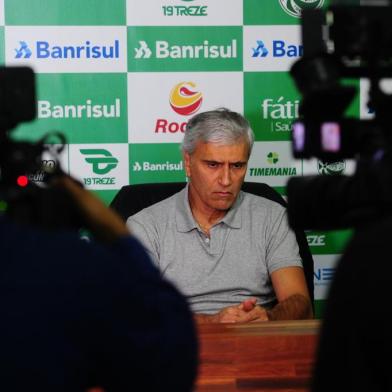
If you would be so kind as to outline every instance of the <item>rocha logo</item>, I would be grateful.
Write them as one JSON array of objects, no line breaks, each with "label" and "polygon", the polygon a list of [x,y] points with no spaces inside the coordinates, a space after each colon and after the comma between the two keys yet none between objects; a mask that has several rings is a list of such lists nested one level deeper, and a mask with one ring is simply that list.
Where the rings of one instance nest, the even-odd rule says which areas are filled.
[{"label": "rocha logo", "polygon": [[279,0],[281,6],[285,12],[289,15],[293,17],[300,18],[303,10],[308,9],[317,9],[322,7],[324,3],[324,0]]},{"label": "rocha logo", "polygon": [[201,92],[195,91],[196,87],[196,84],[192,82],[180,82],[174,87],[170,93],[170,105],[175,112],[179,114],[188,116],[198,111],[202,103],[203,99]]},{"label": "rocha logo", "polygon": [[[182,116],[190,116],[200,109],[203,99],[202,93],[196,90],[196,84],[192,82],[180,82],[174,86],[169,95],[169,103],[174,112]],[[170,121],[164,118],[158,118],[155,127],[155,133],[170,133],[185,132],[185,130],[187,123],[186,121],[179,122],[175,121],[170,122]]]}]

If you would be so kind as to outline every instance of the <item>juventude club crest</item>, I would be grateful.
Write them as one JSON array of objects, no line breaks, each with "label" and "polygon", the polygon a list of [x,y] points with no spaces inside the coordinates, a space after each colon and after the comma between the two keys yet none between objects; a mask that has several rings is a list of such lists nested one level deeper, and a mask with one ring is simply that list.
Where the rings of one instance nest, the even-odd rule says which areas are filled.
[{"label": "juventude club crest", "polygon": [[321,8],[323,5],[325,0],[279,0],[281,6],[284,10],[285,12],[291,16],[298,18],[302,17],[301,16],[302,11],[306,9],[314,9]]}]

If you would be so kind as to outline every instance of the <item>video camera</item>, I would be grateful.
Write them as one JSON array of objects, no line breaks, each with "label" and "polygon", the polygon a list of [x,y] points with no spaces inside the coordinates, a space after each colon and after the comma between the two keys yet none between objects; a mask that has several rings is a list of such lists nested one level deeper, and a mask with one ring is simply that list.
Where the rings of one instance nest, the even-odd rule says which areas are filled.
[{"label": "video camera", "polygon": [[[287,185],[289,204],[289,220],[292,227],[306,229],[333,229],[353,227],[392,211],[392,203],[390,199],[392,174],[391,163],[392,131],[389,124],[392,110],[392,95],[383,89],[383,80],[392,76],[392,7],[385,3],[378,6],[360,6],[338,5],[329,7],[327,11],[319,10],[304,10],[302,17],[302,35],[304,56],[292,66],[290,72],[302,96],[299,112],[300,116],[292,125],[292,145],[294,158],[307,159],[313,157],[332,163],[342,159],[353,158],[357,160],[356,173],[352,176],[314,176],[290,179]],[[367,78],[369,83],[368,109],[374,118],[362,119],[346,117],[345,113],[357,93],[356,87],[343,83],[346,78]]]},{"label": "video camera", "polygon": [[[13,140],[10,135],[13,129],[21,123],[31,121],[36,118],[36,98],[35,75],[32,69],[28,67],[0,67],[0,211],[19,223],[38,225],[48,229],[63,227],[74,228],[79,228],[81,220],[79,214],[65,193],[51,184],[53,177],[63,174],[59,165],[58,156],[54,156],[55,166],[43,165],[43,153],[60,154],[66,139],[61,133],[55,132],[51,133],[34,143]],[[35,172],[43,172],[41,186],[29,181]],[[60,147],[55,151],[48,143],[53,136],[60,141]]]}]

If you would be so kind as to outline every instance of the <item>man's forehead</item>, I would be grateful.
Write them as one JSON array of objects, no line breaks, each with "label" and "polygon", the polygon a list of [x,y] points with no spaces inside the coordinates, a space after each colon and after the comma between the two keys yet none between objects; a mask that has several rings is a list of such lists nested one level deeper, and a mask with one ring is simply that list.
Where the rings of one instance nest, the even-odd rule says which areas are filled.
[{"label": "man's forehead", "polygon": [[226,160],[231,157],[232,157],[231,161],[248,160],[249,144],[244,140],[238,142],[229,144],[228,143],[206,142],[199,142],[196,146],[194,153],[201,156],[206,159],[213,159],[218,161],[222,159]]}]

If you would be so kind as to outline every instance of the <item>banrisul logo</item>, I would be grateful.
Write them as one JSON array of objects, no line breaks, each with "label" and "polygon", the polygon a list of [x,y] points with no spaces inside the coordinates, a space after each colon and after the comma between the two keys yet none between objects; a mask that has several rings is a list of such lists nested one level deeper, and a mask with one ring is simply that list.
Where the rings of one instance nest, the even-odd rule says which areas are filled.
[{"label": "banrisul logo", "polygon": [[20,46],[15,49],[15,59],[35,57],[37,59],[48,59],[52,60],[65,59],[118,59],[120,55],[120,45],[119,40],[114,40],[113,45],[100,45],[89,40],[84,41],[79,45],[62,45],[46,40],[39,40],[30,44],[26,41],[19,41]]},{"label": "banrisul logo", "polygon": [[117,167],[118,163],[118,159],[112,156],[111,152],[105,149],[81,149],[80,153],[85,156],[85,161],[92,165],[92,170],[95,174],[102,175],[106,174]]},{"label": "banrisul logo", "polygon": [[141,172],[139,171],[148,172],[156,172],[179,171],[183,172],[183,162],[181,159],[179,162],[175,162],[169,161],[158,163],[146,161],[139,162],[139,161],[134,162],[133,167],[132,165],[133,172]]},{"label": "banrisul logo", "polygon": [[149,59],[151,57],[152,53],[151,49],[148,46],[146,42],[147,41],[139,41],[139,45],[136,49],[135,47],[135,53],[134,58],[137,59],[141,59],[141,58],[145,59]]},{"label": "banrisul logo", "polygon": [[[176,114],[183,116],[189,116],[194,114],[200,109],[203,99],[202,92],[198,91],[197,86],[193,81],[183,81],[174,86],[169,95],[169,105]],[[155,133],[170,133],[185,132],[187,121],[178,122],[176,121],[171,121],[165,118],[160,118],[156,120]]]},{"label": "banrisul logo", "polygon": [[263,58],[270,56],[274,58],[281,58],[286,57],[291,58],[295,58],[299,57],[303,55],[303,46],[294,43],[290,43],[284,40],[272,40],[270,48],[268,50],[263,40],[257,40],[256,42],[257,46],[252,48],[251,56],[254,58],[256,57]]},{"label": "banrisul logo", "polygon": [[173,42],[162,40],[156,40],[152,48],[143,40],[139,41],[139,46],[135,48],[135,52],[134,59],[148,59],[153,56],[157,59],[199,59],[236,58],[238,57],[237,48],[237,40],[233,39],[226,45],[216,45],[208,40],[203,40],[193,45],[178,45]]},{"label": "banrisul logo", "polygon": [[253,52],[252,57],[265,57],[267,56],[269,52],[266,48],[264,42],[261,40],[257,40],[257,44],[256,48],[252,48]]},{"label": "banrisul logo", "polygon": [[322,7],[324,3],[324,0],[279,0],[281,6],[286,13],[296,18],[300,18],[303,10],[310,9],[317,9]]},{"label": "banrisul logo", "polygon": [[183,16],[202,17],[208,16],[208,6],[204,5],[198,5],[194,3],[193,4],[194,0],[181,0],[182,2],[177,5],[163,5],[162,8],[164,16],[169,17],[175,17],[173,16],[179,17]]},{"label": "banrisul logo", "polygon": [[177,113],[181,115],[191,115],[198,111],[202,103],[203,98],[201,92],[196,91],[196,84],[192,82],[180,82],[173,88],[170,94],[170,105],[173,110]]},{"label": "banrisul logo", "polygon": [[20,45],[20,47],[16,49],[15,48],[16,55],[15,53],[15,58],[18,59],[22,58],[27,59],[31,57],[32,53],[32,52],[25,41],[19,41]]},{"label": "banrisul logo", "polygon": [[164,29],[156,26],[137,27],[129,26],[128,30],[128,70],[135,72],[155,71],[160,73],[163,69],[167,71],[242,71],[242,51],[243,43],[241,26],[195,26],[191,27],[179,26],[168,26]]},{"label": "banrisul logo", "polygon": [[71,118],[78,119],[86,119],[109,118],[120,118],[121,114],[121,102],[120,98],[116,98],[111,104],[106,104],[95,102],[91,99],[86,99],[86,101],[79,104],[60,104],[52,102],[48,100],[39,100],[37,106],[37,118],[42,119],[52,118],[59,119]]},{"label": "banrisul logo", "polygon": [[345,161],[338,161],[332,162],[318,160],[318,170],[319,174],[326,175],[337,175],[341,174],[345,171],[346,165]]},{"label": "banrisul logo", "polygon": [[270,98],[264,99],[261,104],[261,115],[264,120],[270,120],[270,130],[273,132],[288,132],[292,130],[292,121],[299,117],[299,108],[300,100],[292,100],[288,99],[283,96],[281,96],[276,99]]},{"label": "banrisul logo", "polygon": [[183,168],[183,161],[178,143],[144,143],[140,144],[129,144],[130,170],[130,176],[129,183],[133,184],[169,181],[170,182],[181,182],[185,181],[185,174]]}]

